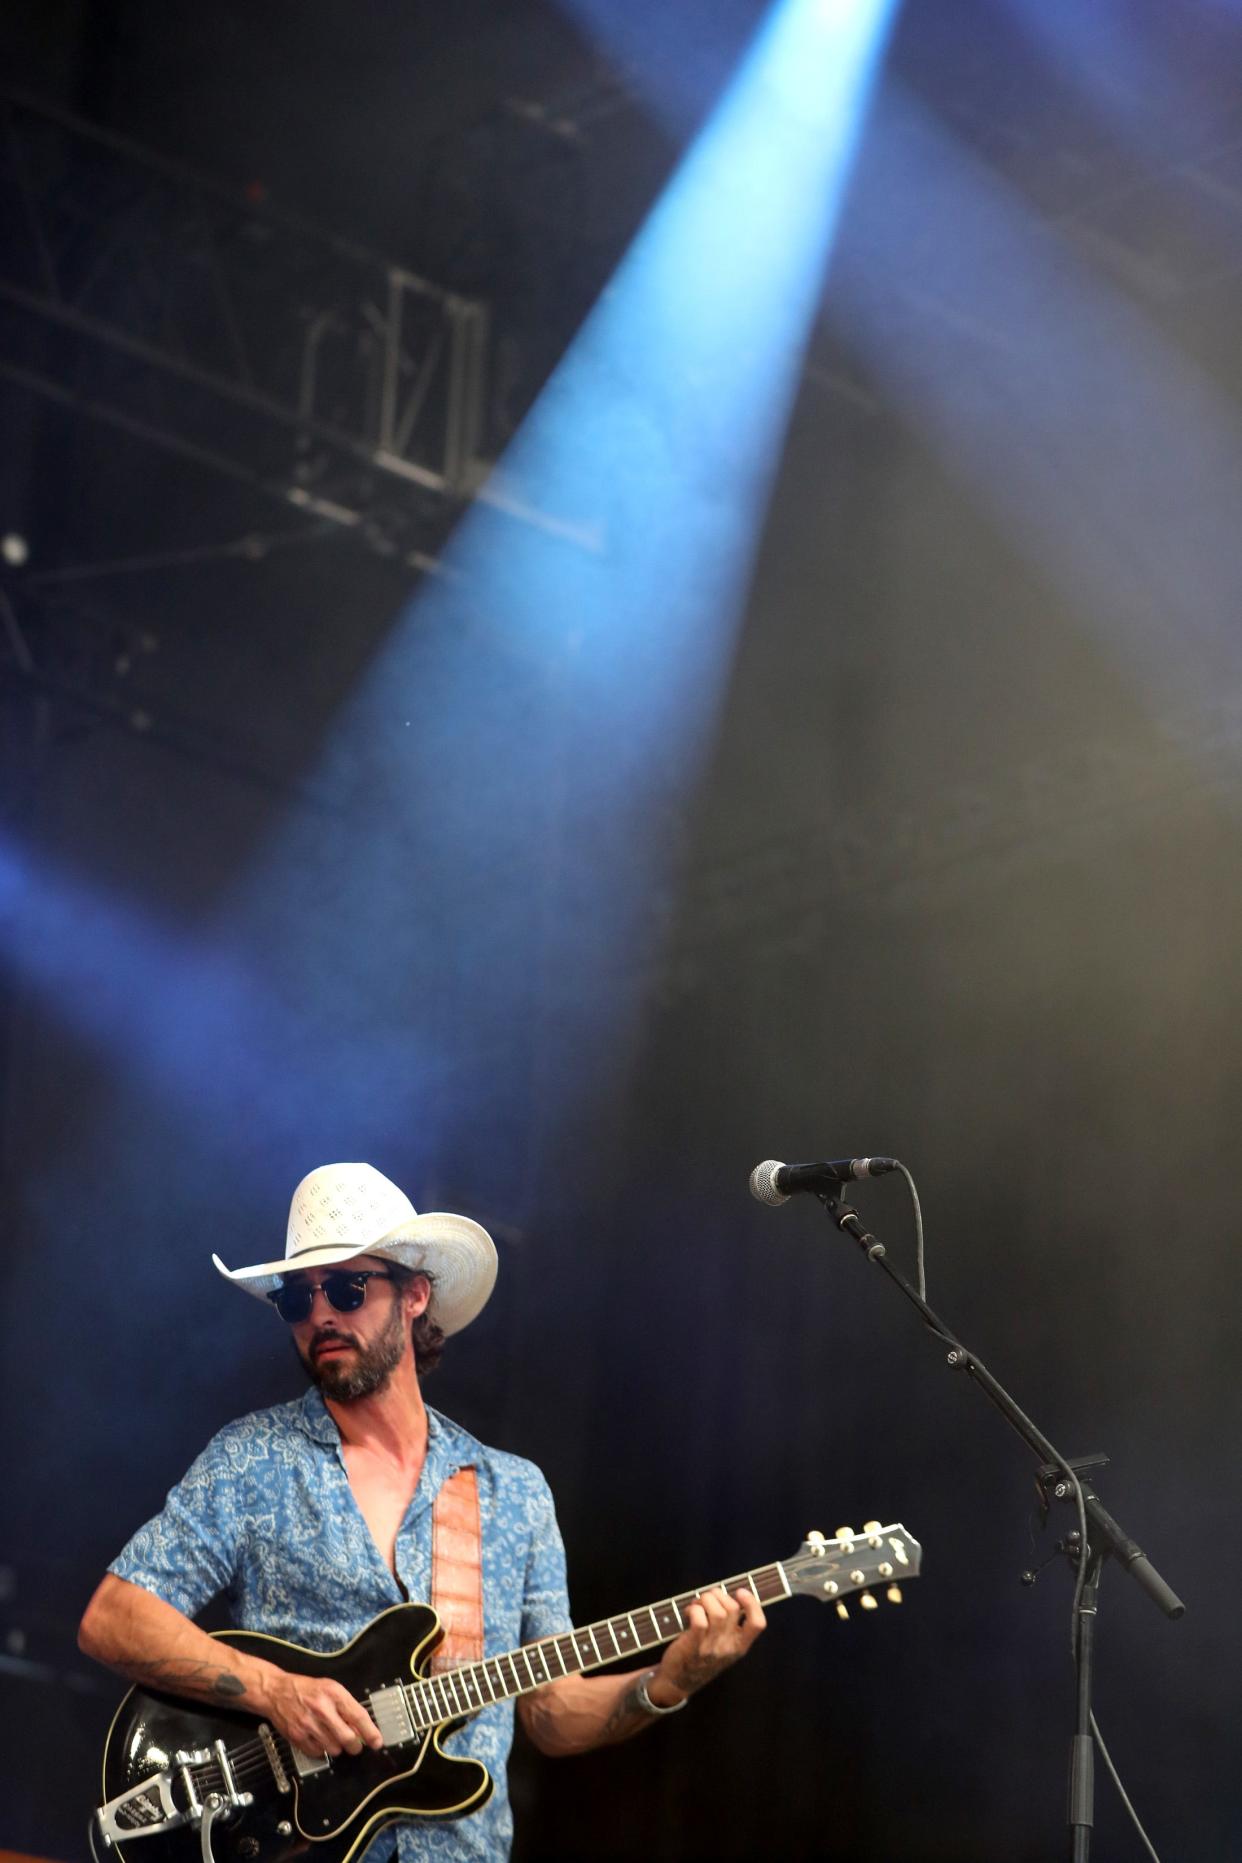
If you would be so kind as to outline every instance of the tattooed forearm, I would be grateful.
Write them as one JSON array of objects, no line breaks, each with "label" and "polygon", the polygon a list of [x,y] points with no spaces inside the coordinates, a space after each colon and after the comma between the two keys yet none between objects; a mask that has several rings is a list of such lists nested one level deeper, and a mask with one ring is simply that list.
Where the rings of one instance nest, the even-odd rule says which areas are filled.
[{"label": "tattooed forearm", "polygon": [[225,1699],[235,1699],[246,1694],[246,1683],[231,1671],[218,1669],[213,1663],[180,1657],[165,1658],[139,1655],[130,1659],[126,1670],[132,1679],[172,1691]]},{"label": "tattooed forearm", "polygon": [[603,1737],[605,1741],[615,1741],[626,1737],[644,1726],[651,1724],[653,1717],[642,1708],[638,1692],[638,1685],[644,1677],[640,1674],[614,1705],[606,1722]]},{"label": "tattooed forearm", "polygon": [[683,1660],[681,1674],[679,1678],[680,1684],[687,1693],[695,1692],[717,1676],[725,1667],[729,1666],[727,1662],[700,1655],[689,1657]]}]

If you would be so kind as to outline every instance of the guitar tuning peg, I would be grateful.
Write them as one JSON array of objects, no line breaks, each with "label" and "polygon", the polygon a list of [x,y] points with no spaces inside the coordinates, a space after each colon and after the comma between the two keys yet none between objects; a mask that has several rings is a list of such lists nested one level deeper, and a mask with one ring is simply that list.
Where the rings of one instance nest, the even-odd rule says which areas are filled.
[{"label": "guitar tuning peg", "polygon": [[892,1584],[886,1588],[886,1598],[892,1604],[896,1605],[902,1603],[902,1592],[900,1586],[896,1584]]},{"label": "guitar tuning peg", "polygon": [[805,1540],[808,1545],[818,1550],[826,1545],[825,1536],[817,1530],[811,1529],[805,1536]]},{"label": "guitar tuning peg", "polygon": [[851,1526],[842,1526],[837,1528],[833,1537],[838,1541],[848,1541],[852,1542],[856,1536],[854,1530]]},{"label": "guitar tuning peg", "polygon": [[839,1600],[836,1605],[836,1611],[839,1618],[843,1620],[847,1620],[849,1616],[848,1608],[844,1602]]},{"label": "guitar tuning peg", "polygon": [[878,1521],[872,1520],[864,1523],[862,1531],[866,1535],[871,1535],[880,1533],[882,1524]]},{"label": "guitar tuning peg", "polygon": [[867,1610],[874,1610],[878,1608],[878,1602],[874,1595],[868,1591],[864,1591],[859,1598],[859,1602],[862,1609]]}]

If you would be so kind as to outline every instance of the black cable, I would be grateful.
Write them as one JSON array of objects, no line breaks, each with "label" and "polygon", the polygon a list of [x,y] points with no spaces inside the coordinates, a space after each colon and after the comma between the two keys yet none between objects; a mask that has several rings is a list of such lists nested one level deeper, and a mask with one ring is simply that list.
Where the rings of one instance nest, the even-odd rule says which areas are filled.
[{"label": "black cable", "polygon": [[1096,1717],[1092,1712],[1090,1719],[1093,1736],[1120,1798],[1136,1829],[1140,1838],[1154,1863],[1159,1863],[1159,1858],[1126,1792],[1103,1739]]}]

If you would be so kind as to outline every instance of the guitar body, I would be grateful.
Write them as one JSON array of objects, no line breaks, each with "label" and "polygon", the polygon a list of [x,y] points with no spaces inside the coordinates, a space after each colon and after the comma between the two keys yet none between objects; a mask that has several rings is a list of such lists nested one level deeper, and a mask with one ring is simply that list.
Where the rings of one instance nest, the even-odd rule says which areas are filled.
[{"label": "guitar body", "polygon": [[[393,1747],[336,1756],[324,1769],[299,1778],[282,1741],[283,1769],[272,1765],[252,1715],[135,1686],[122,1701],[108,1735],[103,1764],[104,1800],[113,1800],[144,1779],[168,1770],[182,1750],[211,1749],[222,1739],[239,1789],[254,1794],[254,1804],[213,1824],[210,1841],[216,1863],[284,1863],[285,1859],[313,1857],[323,1863],[359,1863],[374,1836],[399,1817],[448,1819],[478,1810],[493,1793],[492,1779],[481,1762],[444,1755],[438,1741],[465,1723],[459,1719]],[[341,1650],[325,1655],[257,1632],[218,1632],[222,1640],[295,1673],[332,1677],[359,1700],[376,1690],[424,1676],[443,1633],[434,1610],[410,1603],[386,1611]],[[141,1833],[115,1845],[112,1853],[127,1863],[190,1863],[201,1854],[198,1831],[184,1827],[173,1831]]]}]

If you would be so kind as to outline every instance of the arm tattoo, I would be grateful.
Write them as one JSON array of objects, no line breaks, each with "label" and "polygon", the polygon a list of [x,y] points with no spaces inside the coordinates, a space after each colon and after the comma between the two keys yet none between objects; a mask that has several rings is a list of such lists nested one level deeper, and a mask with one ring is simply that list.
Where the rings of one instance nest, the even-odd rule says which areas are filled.
[{"label": "arm tattoo", "polygon": [[687,1693],[693,1693],[710,1681],[727,1665],[711,1658],[699,1656],[688,1659],[684,1664],[685,1676],[682,1685]]},{"label": "arm tattoo", "polygon": [[247,1693],[245,1681],[228,1670],[215,1670],[209,1663],[178,1657],[167,1658],[139,1656],[126,1668],[130,1677],[143,1683],[177,1692],[187,1692],[200,1696],[211,1696],[222,1699],[235,1699]]},{"label": "arm tattoo", "polygon": [[638,1684],[648,1672],[644,1670],[634,1681],[631,1687],[618,1699],[609,1716],[604,1731],[604,1740],[620,1738],[641,1726],[650,1725],[654,1718],[642,1708],[638,1695]]}]

